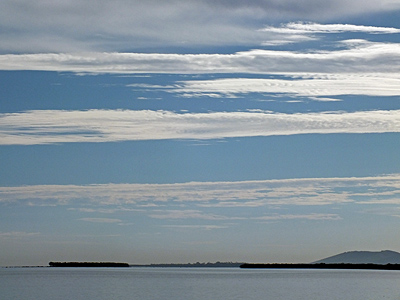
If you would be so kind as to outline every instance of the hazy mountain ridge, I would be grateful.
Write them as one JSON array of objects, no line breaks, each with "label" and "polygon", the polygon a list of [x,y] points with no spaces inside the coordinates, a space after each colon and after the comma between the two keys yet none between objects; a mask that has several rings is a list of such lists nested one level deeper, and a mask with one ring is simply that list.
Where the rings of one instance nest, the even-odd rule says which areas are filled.
[{"label": "hazy mountain ridge", "polygon": [[346,252],[336,255],[329,257],[313,262],[314,263],[346,263],[361,264],[365,263],[382,264],[400,264],[400,253],[394,251],[388,250],[384,250],[382,251],[373,252],[371,251],[352,251]]}]

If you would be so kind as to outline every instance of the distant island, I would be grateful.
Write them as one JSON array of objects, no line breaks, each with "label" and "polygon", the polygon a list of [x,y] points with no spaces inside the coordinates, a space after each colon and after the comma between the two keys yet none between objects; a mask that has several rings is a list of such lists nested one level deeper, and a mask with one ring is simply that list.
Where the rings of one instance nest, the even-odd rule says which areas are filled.
[{"label": "distant island", "polygon": [[142,264],[144,265],[113,262],[49,262],[49,267],[138,267],[148,267],[171,268],[240,268],[246,269],[251,268],[270,268],[281,269],[285,268],[306,269],[364,269],[387,270],[400,270],[400,253],[388,250],[374,252],[370,251],[352,251],[346,252],[332,256],[310,263],[253,263],[231,262],[222,262],[218,261],[213,263],[209,262],[203,263],[198,262],[194,263],[172,263],[150,264]]},{"label": "distant island", "polygon": [[376,252],[366,251],[349,251],[310,263],[296,263],[292,264],[288,263],[247,263],[240,265],[240,268],[272,268],[281,269],[285,268],[304,269],[362,269],[385,270],[400,270],[400,253],[388,250],[385,250]]},{"label": "distant island", "polygon": [[286,263],[257,264],[245,263],[240,266],[240,268],[251,269],[263,268],[264,269],[354,269],[377,270],[400,270],[400,264],[388,264],[384,265],[380,264],[360,264],[344,263],[340,263],[336,264],[336,263],[327,264],[323,263],[313,264],[284,264]]},{"label": "distant island", "polygon": [[400,264],[400,253],[393,251],[388,250],[379,251],[375,252],[371,251],[352,251],[346,252],[329,257],[313,262],[316,263],[326,263],[328,264],[337,263],[365,264],[367,263],[378,264]]},{"label": "distant island", "polygon": [[49,266],[52,267],[119,267],[117,268],[124,267],[129,267],[128,263],[108,262],[49,262]]},{"label": "distant island", "polygon": [[143,265],[113,262],[49,262],[49,267],[156,267],[169,268],[167,267],[176,268],[233,268],[237,268],[244,263],[238,262],[218,262],[213,263],[209,262],[205,263],[195,262],[197,263],[177,263],[155,264],[147,264]]}]

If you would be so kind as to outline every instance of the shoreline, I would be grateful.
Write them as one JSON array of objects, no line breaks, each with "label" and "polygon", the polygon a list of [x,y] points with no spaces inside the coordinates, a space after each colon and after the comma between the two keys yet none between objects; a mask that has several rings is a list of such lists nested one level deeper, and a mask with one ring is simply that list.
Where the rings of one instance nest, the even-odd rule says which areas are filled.
[{"label": "shoreline", "polygon": [[245,269],[343,269],[366,270],[400,270],[400,264],[388,264],[384,265],[369,263],[362,264],[346,263],[331,263],[333,264],[326,263],[306,264],[308,263],[300,264],[296,263],[292,264],[280,263],[247,263],[240,265],[240,268]]}]

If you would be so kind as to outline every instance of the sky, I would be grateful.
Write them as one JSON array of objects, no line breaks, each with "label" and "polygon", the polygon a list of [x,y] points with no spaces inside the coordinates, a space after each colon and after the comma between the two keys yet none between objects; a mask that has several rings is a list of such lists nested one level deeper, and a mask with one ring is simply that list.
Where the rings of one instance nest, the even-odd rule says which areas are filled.
[{"label": "sky", "polygon": [[134,264],[212,262],[311,262],[346,251],[357,250],[378,251],[388,249],[400,252],[399,226],[400,222],[400,0],[304,0],[170,0],[95,0],[1,0],[0,8],[0,266],[47,265],[49,261],[116,261]]}]

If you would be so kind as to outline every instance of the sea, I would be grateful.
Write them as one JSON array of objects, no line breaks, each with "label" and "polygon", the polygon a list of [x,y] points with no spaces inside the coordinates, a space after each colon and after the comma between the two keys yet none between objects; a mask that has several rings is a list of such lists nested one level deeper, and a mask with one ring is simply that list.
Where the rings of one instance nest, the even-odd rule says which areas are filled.
[{"label": "sea", "polygon": [[309,300],[313,299],[346,300],[374,300],[381,299],[390,300],[394,299],[400,300],[400,271],[362,270],[321,270],[299,269],[250,269],[228,268],[147,268],[134,267],[128,268],[65,268],[44,267],[40,268],[0,268],[0,300],[64,300],[68,299],[79,300],[208,300],[258,300],[262,299]]}]

